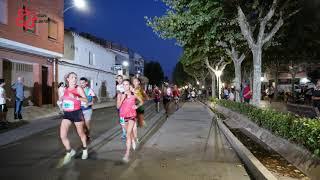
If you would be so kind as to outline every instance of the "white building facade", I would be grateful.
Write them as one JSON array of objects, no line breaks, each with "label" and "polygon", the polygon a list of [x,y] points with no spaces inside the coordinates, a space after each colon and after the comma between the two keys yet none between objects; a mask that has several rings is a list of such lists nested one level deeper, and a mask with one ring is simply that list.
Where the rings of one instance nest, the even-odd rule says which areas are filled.
[{"label": "white building facade", "polygon": [[64,46],[64,57],[59,61],[58,66],[58,78],[59,82],[64,82],[64,78],[66,74],[70,72],[75,72],[78,76],[78,80],[82,77],[86,77],[90,82],[90,87],[93,89],[97,96],[100,103],[101,102],[106,101],[115,96],[115,74],[113,70],[112,70],[115,64],[115,60],[117,54],[90,40],[83,37],[76,33],[69,31],[65,31]]},{"label": "white building facade", "polygon": [[144,61],[143,57],[139,54],[135,52],[131,52],[130,55],[130,67],[129,74],[134,76],[139,75],[144,75]]}]

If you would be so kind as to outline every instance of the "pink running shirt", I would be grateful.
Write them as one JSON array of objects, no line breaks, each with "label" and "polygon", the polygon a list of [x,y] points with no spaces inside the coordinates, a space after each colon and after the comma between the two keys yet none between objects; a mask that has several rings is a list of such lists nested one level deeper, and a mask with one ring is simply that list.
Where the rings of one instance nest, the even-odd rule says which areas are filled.
[{"label": "pink running shirt", "polygon": [[125,99],[122,103],[121,107],[120,108],[120,114],[119,112],[120,117],[126,118],[135,117],[136,117],[136,109],[133,108],[136,102],[136,97],[134,95],[130,95],[132,96],[125,98]]}]

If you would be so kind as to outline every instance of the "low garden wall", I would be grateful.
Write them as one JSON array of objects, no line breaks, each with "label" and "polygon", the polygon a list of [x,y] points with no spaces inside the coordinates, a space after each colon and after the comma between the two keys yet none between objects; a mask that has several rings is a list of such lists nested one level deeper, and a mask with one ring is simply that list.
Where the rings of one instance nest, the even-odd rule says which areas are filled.
[{"label": "low garden wall", "polygon": [[295,116],[289,113],[287,114],[271,110],[264,110],[247,104],[224,100],[219,100],[213,99],[211,105],[218,111],[228,118],[230,118],[237,122],[238,126],[244,129],[250,133],[255,137],[259,139],[281,155],[312,179],[316,179],[320,177],[320,121],[316,119],[303,118]]}]

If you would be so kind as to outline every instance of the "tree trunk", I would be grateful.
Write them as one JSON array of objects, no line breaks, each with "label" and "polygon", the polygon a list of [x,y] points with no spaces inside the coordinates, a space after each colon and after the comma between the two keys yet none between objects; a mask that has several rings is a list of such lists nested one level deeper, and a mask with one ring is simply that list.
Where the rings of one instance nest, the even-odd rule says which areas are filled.
[{"label": "tree trunk", "polygon": [[235,74],[235,89],[236,101],[239,102],[240,102],[240,98],[241,84],[240,85],[241,81],[241,64],[239,63],[234,62]]},{"label": "tree trunk", "polygon": [[215,72],[212,72],[210,71],[212,81],[211,85],[212,95],[211,94],[212,98],[213,98],[217,97],[215,95],[216,90],[216,86],[215,81],[216,83],[216,77],[214,73]]},{"label": "tree trunk", "polygon": [[275,95],[275,99],[277,99],[278,95],[278,88],[279,80],[278,82],[279,76],[279,63],[278,59],[276,63],[275,78],[275,87],[274,91]]},{"label": "tree trunk", "polygon": [[218,94],[219,92],[218,96],[220,100],[221,99],[221,95],[222,91],[221,92],[222,89],[221,76],[218,76],[217,80],[218,78]]},{"label": "tree trunk", "polygon": [[253,87],[253,92],[252,103],[254,106],[258,106],[260,105],[261,95],[261,63],[262,49],[261,47],[257,47],[252,50],[253,56]]}]

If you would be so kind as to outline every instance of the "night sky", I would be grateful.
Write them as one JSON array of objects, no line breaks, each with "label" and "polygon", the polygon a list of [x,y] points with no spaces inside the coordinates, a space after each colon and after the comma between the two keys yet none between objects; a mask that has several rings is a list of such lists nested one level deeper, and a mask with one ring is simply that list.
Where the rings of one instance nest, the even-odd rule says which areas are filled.
[{"label": "night sky", "polygon": [[[86,11],[82,11],[75,8],[71,9],[65,13],[65,27],[67,28],[74,27],[77,32],[87,32],[98,37],[104,38],[104,39],[119,43],[137,52],[148,60],[154,60],[159,62],[164,70],[165,74],[170,78],[174,67],[178,60],[182,52],[182,49],[176,45],[174,41],[160,39],[157,35],[153,33],[151,28],[146,26],[146,22],[144,16],[152,17],[156,16],[160,16],[164,14],[166,7],[161,0],[87,0],[89,9]],[[72,0],[65,0],[65,8],[69,6]]]}]

